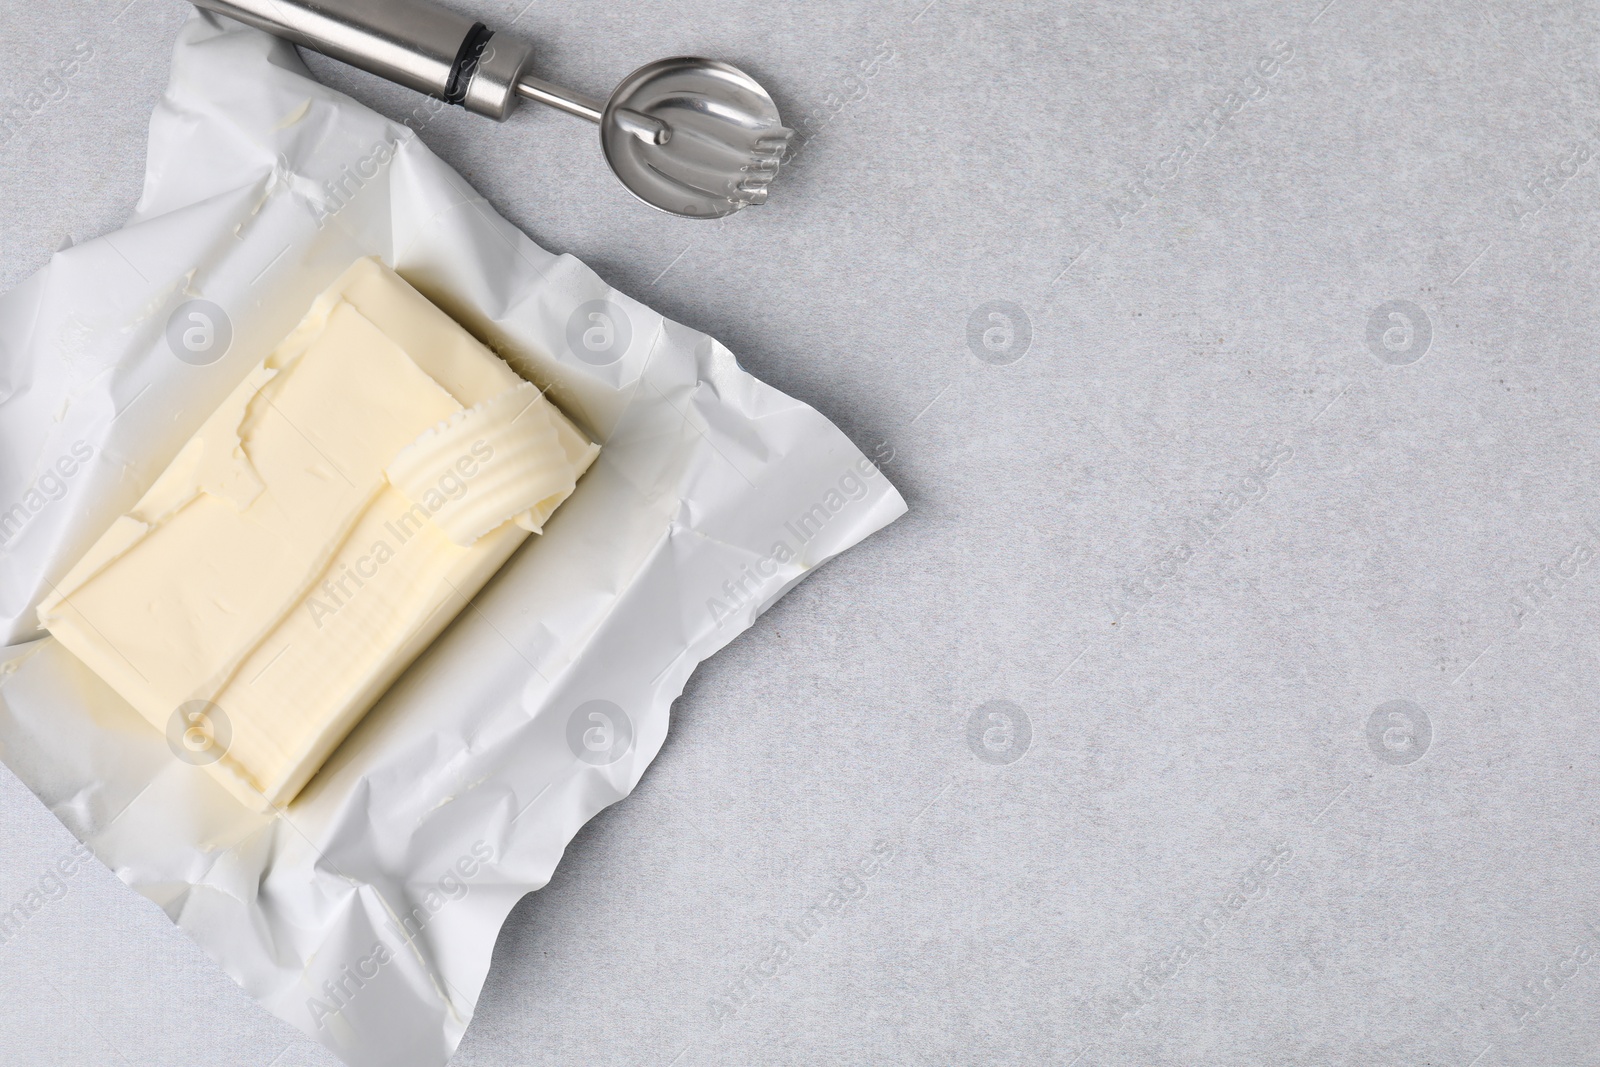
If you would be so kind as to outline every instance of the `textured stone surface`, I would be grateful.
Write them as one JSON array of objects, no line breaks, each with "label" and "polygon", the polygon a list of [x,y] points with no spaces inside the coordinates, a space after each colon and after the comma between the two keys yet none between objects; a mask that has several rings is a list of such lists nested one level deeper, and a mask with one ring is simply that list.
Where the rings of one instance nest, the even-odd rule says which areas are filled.
[{"label": "textured stone surface", "polygon": [[[767,206],[712,225],[679,221],[635,204],[612,181],[584,124],[531,108],[503,127],[457,112],[431,120],[423,137],[544,247],[581,256],[616,286],[725,341],[753,372],[829,415],[885,463],[913,512],[807,582],[698,673],[677,708],[673,736],[637,792],[582,832],[551,884],[512,914],[459,1064],[1073,1063],[1090,1065],[1555,1065],[1600,1058],[1600,899],[1594,814],[1600,593],[1596,337],[1600,23],[1591,4],[1326,0],[998,5],[948,0],[812,5],[462,1],[481,18],[543,41],[547,76],[597,91],[657,55],[708,53],[739,63],[767,84],[807,140]],[[0,1062],[327,1066],[328,1054],[266,1014],[148,904],[95,865],[0,948]],[[145,128],[185,6],[168,0],[0,1],[0,103],[25,115],[0,147],[0,287],[25,279],[63,241],[117,228],[140,188]],[[12,776],[0,771],[0,907],[23,898],[72,841]],[[416,104],[405,92],[313,57],[326,80],[397,117]],[[60,90],[44,73],[83,41],[94,55]]]}]

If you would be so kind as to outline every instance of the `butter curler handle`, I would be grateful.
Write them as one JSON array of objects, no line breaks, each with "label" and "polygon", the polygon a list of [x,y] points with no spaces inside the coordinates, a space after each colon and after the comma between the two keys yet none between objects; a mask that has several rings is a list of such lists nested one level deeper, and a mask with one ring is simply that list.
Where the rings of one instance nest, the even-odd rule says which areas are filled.
[{"label": "butter curler handle", "polygon": [[516,85],[532,54],[528,44],[495,34],[476,20],[425,0],[194,0],[196,6],[234,19],[402,85],[498,120],[504,120],[519,102]]}]

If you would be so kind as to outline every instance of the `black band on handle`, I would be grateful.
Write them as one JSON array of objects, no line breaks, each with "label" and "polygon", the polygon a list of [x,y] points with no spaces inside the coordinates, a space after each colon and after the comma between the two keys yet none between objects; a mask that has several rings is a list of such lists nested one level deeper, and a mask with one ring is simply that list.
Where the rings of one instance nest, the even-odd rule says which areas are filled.
[{"label": "black band on handle", "polygon": [[474,23],[462,42],[451,70],[443,98],[449,104],[462,105],[479,61],[486,46],[493,34],[483,23]]}]

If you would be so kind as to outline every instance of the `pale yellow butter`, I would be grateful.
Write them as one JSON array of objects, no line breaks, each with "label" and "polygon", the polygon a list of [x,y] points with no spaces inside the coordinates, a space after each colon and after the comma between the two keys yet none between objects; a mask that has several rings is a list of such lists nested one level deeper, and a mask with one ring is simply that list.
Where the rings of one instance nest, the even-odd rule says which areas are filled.
[{"label": "pale yellow butter", "polygon": [[256,807],[289,804],[381,694],[523,542],[566,499],[599,450],[533,387],[379,261],[358,261],[316,301],[303,322],[228,396],[130,512],[119,518],[40,605],[40,623],[161,730],[168,731],[180,709],[203,708],[232,736],[199,758],[240,798]]}]

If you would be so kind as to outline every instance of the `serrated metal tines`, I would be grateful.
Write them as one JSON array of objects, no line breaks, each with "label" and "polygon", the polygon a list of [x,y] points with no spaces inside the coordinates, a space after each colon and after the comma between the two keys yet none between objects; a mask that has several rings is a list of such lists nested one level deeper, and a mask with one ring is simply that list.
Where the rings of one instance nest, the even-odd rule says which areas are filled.
[{"label": "serrated metal tines", "polygon": [[740,167],[740,175],[730,199],[744,205],[758,205],[764,203],[768,195],[768,187],[779,171],[783,157],[787,151],[793,136],[793,131],[783,126],[764,129],[752,145],[750,162]]}]

